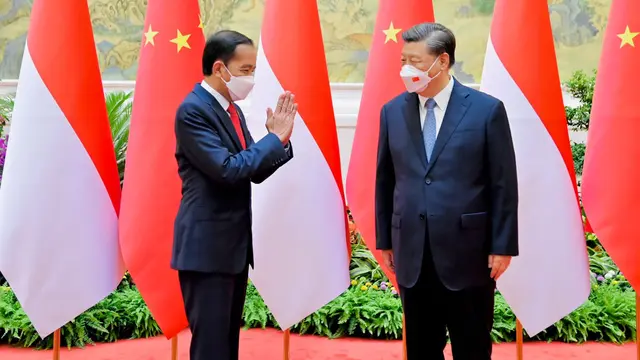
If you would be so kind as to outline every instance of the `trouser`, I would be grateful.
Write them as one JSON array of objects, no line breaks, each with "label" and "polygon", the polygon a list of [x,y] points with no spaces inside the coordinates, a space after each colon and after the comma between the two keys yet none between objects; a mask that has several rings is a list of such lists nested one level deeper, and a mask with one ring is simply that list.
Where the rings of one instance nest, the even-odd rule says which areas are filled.
[{"label": "trouser", "polygon": [[408,360],[445,360],[443,352],[447,342],[447,329],[449,335],[454,360],[490,360],[492,349],[491,333],[493,322],[495,281],[488,281],[487,285],[455,291],[447,289],[442,283],[436,273],[428,241],[426,242],[421,274],[416,284],[410,288],[399,287],[405,317],[407,356]]},{"label": "trouser", "polygon": [[236,275],[179,271],[179,279],[186,312],[192,336],[190,347],[190,360],[237,360],[239,351],[239,337],[247,286],[248,268],[241,273]]}]

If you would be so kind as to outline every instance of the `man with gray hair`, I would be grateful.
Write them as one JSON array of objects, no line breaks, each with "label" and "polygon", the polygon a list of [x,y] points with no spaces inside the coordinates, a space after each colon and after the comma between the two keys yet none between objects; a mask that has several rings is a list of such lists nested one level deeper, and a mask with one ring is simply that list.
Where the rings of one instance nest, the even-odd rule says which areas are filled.
[{"label": "man with gray hair", "polygon": [[449,29],[437,23],[424,23],[415,26],[403,33],[402,67],[400,75],[408,90],[383,106],[381,113],[375,195],[377,248],[383,251],[384,263],[396,274],[405,315],[407,355],[409,360],[443,360],[448,331],[455,360],[491,360],[492,343],[490,335],[493,324],[495,282],[508,267],[512,256],[518,256],[517,216],[518,196],[515,155],[506,110],[500,100],[460,84],[449,72],[455,61],[456,38]]}]

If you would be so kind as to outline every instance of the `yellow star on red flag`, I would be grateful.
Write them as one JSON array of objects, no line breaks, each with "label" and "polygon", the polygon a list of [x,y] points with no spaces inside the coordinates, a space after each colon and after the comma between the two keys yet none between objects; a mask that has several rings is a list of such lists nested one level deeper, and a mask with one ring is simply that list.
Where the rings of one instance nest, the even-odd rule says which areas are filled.
[{"label": "yellow star on red flag", "polygon": [[631,45],[629,46],[635,47],[634,40],[633,40],[640,32],[631,32],[629,26],[626,26],[625,32],[617,35],[622,41],[621,40],[620,48],[621,48],[626,45]]},{"label": "yellow star on red flag", "polygon": [[188,40],[191,35],[189,34],[184,34],[184,35],[179,31],[181,30],[177,30],[177,37],[169,41],[177,45],[177,52],[180,52],[182,48],[184,48],[191,49],[190,44],[189,46]]},{"label": "yellow star on red flag", "polygon": [[157,31],[153,31],[150,23],[148,29],[144,34],[145,38],[145,46],[149,44],[150,44],[155,47],[154,38],[159,32]]},{"label": "yellow star on red flag", "polygon": [[385,30],[382,30],[383,32],[386,36],[385,40],[385,44],[389,41],[393,41],[397,43],[398,43],[397,36],[397,34],[403,29],[394,28],[393,22],[391,22],[389,28]]},{"label": "yellow star on red flag", "polygon": [[205,30],[205,26],[203,20],[202,15],[199,15],[199,26],[198,26],[201,30],[202,28],[203,34]]}]

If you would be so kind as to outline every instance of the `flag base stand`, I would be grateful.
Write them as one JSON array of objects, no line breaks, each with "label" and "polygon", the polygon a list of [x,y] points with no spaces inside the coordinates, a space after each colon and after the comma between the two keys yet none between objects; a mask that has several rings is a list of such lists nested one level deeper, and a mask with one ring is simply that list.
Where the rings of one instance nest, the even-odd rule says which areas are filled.
[{"label": "flag base stand", "polygon": [[171,360],[177,360],[178,358],[178,340],[177,336],[173,336],[175,337],[171,338]]},{"label": "flag base stand", "polygon": [[519,360],[523,360],[523,329],[522,325],[518,319],[516,319],[516,345],[517,359]]},{"label": "flag base stand", "polygon": [[60,329],[56,329],[53,335],[53,360],[59,360],[60,358],[60,351],[61,337],[61,333]]},{"label": "flag base stand", "polygon": [[289,360],[290,352],[290,330],[288,329],[284,331],[283,338],[283,356],[284,360]]}]

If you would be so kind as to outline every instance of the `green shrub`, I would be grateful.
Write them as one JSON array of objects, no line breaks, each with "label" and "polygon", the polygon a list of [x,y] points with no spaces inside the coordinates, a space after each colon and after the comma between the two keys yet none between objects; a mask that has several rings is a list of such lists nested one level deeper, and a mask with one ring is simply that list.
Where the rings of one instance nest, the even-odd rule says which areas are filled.
[{"label": "green shrub", "polygon": [[565,109],[568,126],[573,130],[578,131],[586,131],[589,127],[589,121],[592,105],[596,76],[596,75],[595,69],[590,76],[582,71],[578,71],[574,72],[569,80],[563,84],[566,91],[581,103],[576,107],[570,107],[566,106]]},{"label": "green shrub", "polygon": [[14,100],[13,96],[4,96],[0,98],[0,136],[3,135],[3,127],[9,123],[11,119],[12,114],[14,105]]},{"label": "green shrub", "polygon": [[586,145],[583,143],[579,143],[573,142],[571,145],[573,159],[576,175],[581,175],[583,171],[584,160],[586,148]]},{"label": "green shrub", "polygon": [[132,111],[132,102],[133,92],[125,92],[120,91],[107,93],[105,100],[112,136],[121,185],[124,179],[125,159],[128,141],[130,120]]},{"label": "green shrub", "polygon": [[[292,332],[304,334],[314,334],[333,338],[345,336],[352,336],[381,339],[400,339],[402,335],[402,313],[400,299],[390,287],[383,290],[381,282],[368,283],[365,279],[355,280],[346,292],[292,328]],[[548,341],[581,342],[593,340],[620,343],[631,340],[635,337],[635,292],[615,280],[605,280],[601,283],[595,279],[590,299],[578,309],[539,335],[534,339]],[[82,346],[96,342],[113,342],[119,339],[144,338],[159,335],[160,330],[136,289],[132,287],[124,286],[62,328],[62,343],[67,346]],[[8,287],[2,287],[0,294],[0,341],[18,346],[44,348],[51,348],[52,336],[41,341]],[[243,317],[245,328],[277,327],[277,324],[254,287],[249,284]],[[515,337],[515,316],[499,293],[497,293],[492,337],[495,342],[513,341]]]},{"label": "green shrub", "polygon": [[[292,332],[330,337],[354,336],[381,339],[400,339],[402,334],[402,311],[400,299],[375,260],[365,247],[359,235],[353,230],[351,239],[354,256],[351,265],[351,273],[365,275],[353,277],[349,290],[293,327]],[[581,342],[592,340],[621,343],[635,338],[635,293],[593,234],[588,234],[587,238],[592,276],[592,292],[587,302],[574,312],[534,338],[538,340],[573,342]],[[104,300],[61,329],[63,344],[67,346],[82,346],[96,342],[112,342],[120,339],[143,338],[159,335],[160,330],[129,277],[126,273],[118,289]],[[0,341],[18,346],[44,348],[52,347],[52,338],[40,339],[11,291],[8,287],[0,287]],[[253,285],[249,283],[243,316],[245,328],[278,327],[277,323]],[[500,294],[496,292],[496,301],[492,337],[495,342],[513,341],[515,337],[515,316]]]},{"label": "green shrub", "polygon": [[[596,75],[595,71],[590,75],[582,71],[578,71],[573,73],[571,78],[563,84],[566,91],[581,103],[576,107],[565,106],[565,110],[567,122],[570,129],[576,131],[587,131],[589,127],[589,123],[595,85]],[[571,144],[574,164],[577,175],[581,175],[583,170],[584,159],[586,147],[584,143],[574,143]]]}]

